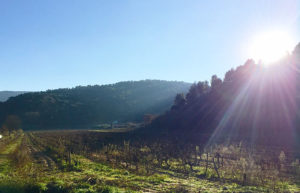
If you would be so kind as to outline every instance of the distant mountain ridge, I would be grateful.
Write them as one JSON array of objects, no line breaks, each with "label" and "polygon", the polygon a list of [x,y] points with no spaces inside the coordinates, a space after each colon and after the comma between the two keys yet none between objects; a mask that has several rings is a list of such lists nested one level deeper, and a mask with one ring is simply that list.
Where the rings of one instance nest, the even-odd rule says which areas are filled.
[{"label": "distant mountain ridge", "polygon": [[101,123],[108,123],[116,120],[120,122],[135,121],[142,121],[144,114],[160,114],[170,108],[177,93],[186,93],[191,85],[190,83],[173,81],[151,80],[145,80],[141,81],[126,81],[108,85],[80,86],[70,89],[62,89],[50,90],[43,92],[34,92],[22,94],[15,97],[11,97],[8,101],[0,104],[0,121],[2,124],[9,115],[15,115],[21,119],[23,129],[46,129],[69,128],[84,128]]},{"label": "distant mountain ridge", "polygon": [[28,93],[25,91],[0,91],[0,102],[4,102],[6,101],[11,97],[13,97],[21,94]]}]

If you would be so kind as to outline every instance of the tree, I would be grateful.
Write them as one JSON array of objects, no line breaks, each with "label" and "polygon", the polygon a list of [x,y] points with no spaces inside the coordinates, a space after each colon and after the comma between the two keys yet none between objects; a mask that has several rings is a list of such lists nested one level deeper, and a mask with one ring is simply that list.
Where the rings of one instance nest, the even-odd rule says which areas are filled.
[{"label": "tree", "polygon": [[197,98],[199,93],[198,92],[197,84],[194,83],[190,88],[190,89],[186,97],[187,101],[189,102],[193,101]]},{"label": "tree", "polygon": [[225,75],[224,82],[232,82],[234,78],[234,71],[235,73],[234,69],[230,69],[232,70],[227,71]]},{"label": "tree", "polygon": [[10,132],[14,130],[22,129],[21,128],[21,121],[19,117],[15,115],[11,115],[7,116],[7,117],[3,125],[3,127],[4,129],[9,131]]},{"label": "tree", "polygon": [[293,55],[296,61],[296,63],[300,64],[300,43],[298,43],[298,44],[295,48],[293,52]]},{"label": "tree", "polygon": [[198,82],[197,84],[195,83],[192,85],[186,97],[186,99],[188,102],[192,102],[193,101],[202,95],[208,92],[209,88],[208,82],[206,81],[204,82]]},{"label": "tree", "polygon": [[174,101],[174,105],[173,105],[172,109],[176,109],[184,105],[185,103],[186,105],[186,99],[184,94],[182,93],[178,94],[177,94]]},{"label": "tree", "polygon": [[221,86],[222,82],[222,80],[215,75],[213,75],[211,79],[211,86],[212,90],[216,90],[217,89]]}]

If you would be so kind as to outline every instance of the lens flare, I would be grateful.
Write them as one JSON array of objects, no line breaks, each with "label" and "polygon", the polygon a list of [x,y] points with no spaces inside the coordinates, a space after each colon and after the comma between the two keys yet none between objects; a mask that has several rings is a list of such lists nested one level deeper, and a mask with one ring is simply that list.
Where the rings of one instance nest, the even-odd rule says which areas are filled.
[{"label": "lens flare", "polygon": [[269,65],[274,63],[287,55],[293,50],[294,46],[294,42],[292,37],[289,33],[282,31],[275,30],[271,31],[268,31],[261,34],[253,38],[253,39],[250,44],[249,51],[249,56],[255,60],[255,61],[264,65]]}]

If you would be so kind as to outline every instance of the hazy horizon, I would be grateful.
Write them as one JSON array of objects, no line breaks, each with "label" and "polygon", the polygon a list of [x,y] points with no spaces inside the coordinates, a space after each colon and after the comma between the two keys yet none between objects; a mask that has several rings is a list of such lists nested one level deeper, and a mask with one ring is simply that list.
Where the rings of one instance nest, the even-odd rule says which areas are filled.
[{"label": "hazy horizon", "polygon": [[61,87],[48,89],[46,88],[43,90],[0,90],[0,92],[41,92],[49,90],[64,89],[71,89],[80,86],[84,86],[82,87],[89,86],[99,86],[115,84],[123,82],[128,82],[132,81],[136,82],[141,81],[146,81],[148,80],[153,81],[157,80],[160,81],[177,82],[181,82],[191,84],[195,83],[193,82],[189,82],[177,80],[168,80],[152,79],[143,79],[141,80],[127,80],[110,83],[104,84],[100,84],[94,83],[96,84],[80,85],[76,85],[69,87]]}]

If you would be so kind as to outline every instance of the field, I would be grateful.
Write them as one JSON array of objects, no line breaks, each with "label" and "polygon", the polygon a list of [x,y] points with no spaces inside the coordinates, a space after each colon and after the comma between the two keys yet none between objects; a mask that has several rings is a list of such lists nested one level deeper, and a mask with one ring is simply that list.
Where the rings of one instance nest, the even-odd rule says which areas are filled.
[{"label": "field", "polygon": [[298,152],[289,152],[276,149],[266,151],[262,149],[255,152],[242,144],[220,145],[212,147],[205,147],[194,145],[181,146],[180,144],[163,141],[154,141],[132,140],[131,136],[123,130],[103,131],[82,131],[84,130],[25,132],[20,130],[6,135],[1,139],[0,148],[0,187],[1,193],[12,192],[142,192],[300,192],[300,164],[296,156]]}]

